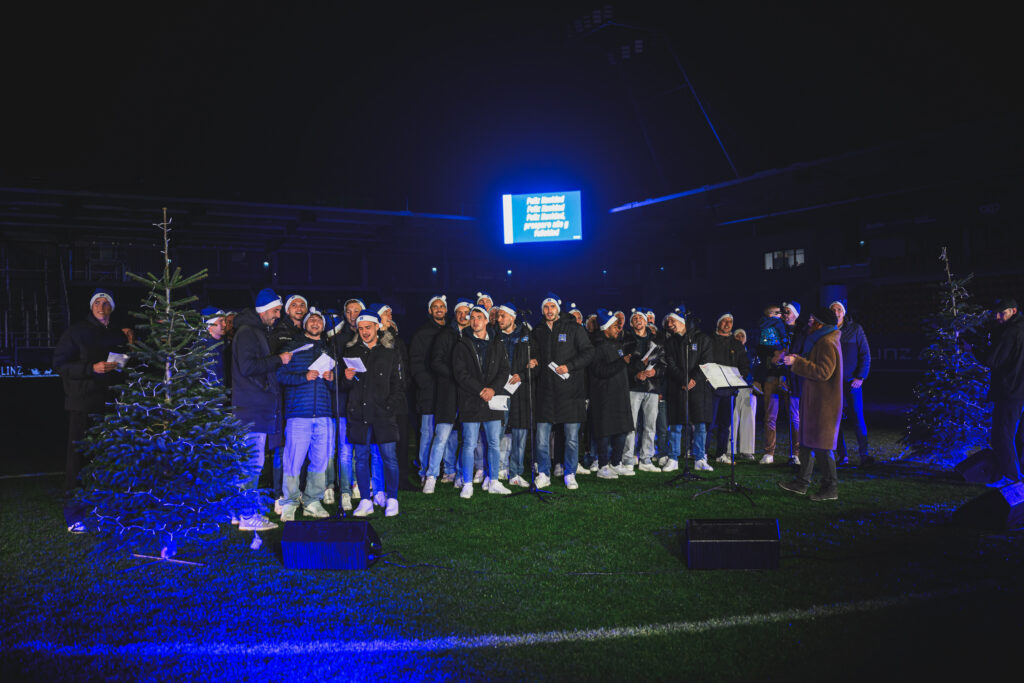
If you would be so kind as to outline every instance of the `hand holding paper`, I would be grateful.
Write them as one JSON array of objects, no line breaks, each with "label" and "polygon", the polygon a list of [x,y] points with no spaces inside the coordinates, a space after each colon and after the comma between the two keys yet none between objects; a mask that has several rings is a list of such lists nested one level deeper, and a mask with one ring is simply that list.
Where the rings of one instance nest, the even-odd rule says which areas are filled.
[{"label": "hand holding paper", "polygon": [[308,368],[310,370],[314,370],[321,374],[334,368],[336,364],[334,360],[330,356],[323,352]]},{"label": "hand holding paper", "polygon": [[558,372],[559,365],[552,361],[548,367],[560,377],[564,380],[569,379],[571,373],[566,372],[562,373]]},{"label": "hand holding paper", "polygon": [[357,357],[345,357],[343,360],[348,368],[352,368],[357,372],[366,372],[366,368],[361,358]]}]

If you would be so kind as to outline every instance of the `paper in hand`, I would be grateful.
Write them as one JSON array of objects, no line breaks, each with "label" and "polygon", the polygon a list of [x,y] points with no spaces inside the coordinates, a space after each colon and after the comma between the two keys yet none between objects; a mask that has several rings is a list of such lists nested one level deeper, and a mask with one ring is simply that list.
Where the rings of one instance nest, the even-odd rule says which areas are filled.
[{"label": "paper in hand", "polygon": [[109,352],[108,357],[106,362],[111,363],[117,363],[117,370],[122,370],[125,368],[128,358],[127,354],[123,354],[114,352]]},{"label": "paper in hand", "polygon": [[361,358],[357,357],[345,357],[343,360],[348,368],[352,368],[356,370],[356,372],[366,372],[366,368]]},{"label": "paper in hand", "polygon": [[509,410],[509,396],[501,395],[496,395],[488,401],[488,407],[492,410],[506,411]]},{"label": "paper in hand", "polygon": [[570,373],[566,372],[567,373],[558,373],[557,370],[558,364],[553,361],[547,366],[554,372],[559,375],[562,379],[566,380],[570,378]]},{"label": "paper in hand", "polygon": [[641,359],[642,362],[646,362],[651,356],[659,347],[655,344],[651,344],[648,350]]},{"label": "paper in hand", "polygon": [[317,371],[321,374],[334,368],[336,364],[333,358],[331,358],[327,353],[322,353],[313,363],[309,365],[308,369]]},{"label": "paper in hand", "polygon": [[504,390],[510,395],[514,394],[517,389],[522,385],[522,381],[518,382],[514,384],[511,381],[512,375],[510,375],[509,380],[504,387]]},{"label": "paper in hand", "polygon": [[308,343],[301,346],[290,350],[289,353],[295,354],[309,349],[313,347],[313,343]]}]

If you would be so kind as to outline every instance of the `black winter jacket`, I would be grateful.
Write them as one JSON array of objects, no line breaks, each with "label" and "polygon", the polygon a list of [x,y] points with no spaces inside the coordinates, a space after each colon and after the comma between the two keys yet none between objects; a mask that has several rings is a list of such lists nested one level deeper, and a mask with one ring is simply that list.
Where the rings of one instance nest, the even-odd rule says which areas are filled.
[{"label": "black winter jacket", "polygon": [[499,332],[499,337],[505,348],[509,363],[509,374],[514,375],[518,374],[520,378],[520,386],[511,397],[510,404],[509,427],[515,429],[530,429],[530,410],[531,398],[535,403],[536,397],[536,386],[537,368],[527,370],[527,365],[529,361],[528,345],[530,330],[525,323],[517,326],[509,336]]},{"label": "black winter jacket", "polygon": [[993,336],[993,345],[984,363],[991,369],[989,400],[1024,400],[1024,316],[1018,312],[1005,323],[1001,324]]},{"label": "black winter jacket", "polygon": [[356,336],[346,346],[343,356],[361,358],[367,371],[356,375],[351,381],[341,375],[341,389],[347,393],[347,439],[352,444],[391,443],[398,441],[398,427],[396,418],[405,400],[402,389],[404,382],[401,371],[401,362],[397,351],[380,340],[370,349]]},{"label": "black winter jacket", "polygon": [[455,346],[452,355],[452,367],[457,387],[459,418],[461,422],[483,422],[503,419],[503,411],[491,410],[486,402],[478,395],[485,387],[494,390],[496,394],[500,394],[509,377],[509,366],[504,347],[498,336],[490,333],[486,358],[486,366],[481,366],[472,338],[472,330],[466,332]]},{"label": "black winter jacket", "polygon": [[[666,345],[667,376],[665,394],[668,424],[685,424],[686,414],[684,400],[689,402],[689,424],[705,423],[712,422],[713,393],[699,365],[712,361],[711,340],[703,333],[688,328],[686,334],[681,336],[674,334],[668,338]],[[692,390],[686,391],[687,379],[694,380],[696,384]]]},{"label": "black winter jacket", "polygon": [[[623,352],[632,357],[628,369],[629,391],[661,394],[666,367],[664,360],[664,350],[663,343],[660,344],[649,326],[646,335],[641,337],[631,331],[627,334],[623,347]],[[653,365],[656,373],[654,377],[643,380],[637,380],[635,375],[647,369],[648,365]],[[658,346],[650,355],[646,363],[642,359],[652,346]]]},{"label": "black winter jacket", "polygon": [[[532,351],[538,363],[537,374],[537,397],[535,407],[536,422],[558,424],[586,422],[586,402],[585,371],[594,357],[594,348],[585,329],[574,321],[558,319],[550,329],[545,321],[540,324],[532,331]],[[548,367],[553,361],[556,366],[565,365],[571,376],[566,381]]]},{"label": "black winter jacket", "polygon": [[844,383],[856,378],[863,380],[868,376],[870,370],[871,356],[869,345],[862,326],[847,316],[844,320],[843,326],[839,328],[841,332],[840,342],[843,358],[843,379]]},{"label": "black winter jacket", "polygon": [[65,394],[65,410],[94,413],[104,412],[106,403],[113,401],[112,387],[124,381],[124,373],[119,371],[100,374],[94,373],[92,367],[95,363],[107,361],[109,352],[127,352],[127,339],[121,330],[103,326],[90,312],[89,317],[70,326],[62,335],[54,351],[54,368],[62,378]]},{"label": "black winter jacket", "polygon": [[431,368],[431,353],[434,342],[438,335],[445,326],[437,323],[431,318],[414,333],[409,348],[409,369],[415,388],[415,400],[417,411],[422,415],[434,415],[436,384]]},{"label": "black winter jacket", "polygon": [[628,365],[624,361],[624,355],[621,341],[603,338],[594,346],[594,357],[588,369],[591,376],[590,389],[590,406],[592,422],[592,437],[597,438],[627,433],[635,429],[629,395]]},{"label": "black winter jacket", "polygon": [[458,417],[458,403],[457,390],[451,364],[452,352],[462,333],[453,322],[438,333],[434,341],[431,353],[431,369],[434,375],[435,385],[435,404],[434,409],[435,423],[454,424]]},{"label": "black winter jacket", "polygon": [[234,322],[235,333],[232,345],[231,373],[232,379],[232,404],[237,418],[244,423],[252,423],[252,431],[271,434],[281,433],[282,396],[275,372],[283,364],[279,356],[270,352],[268,330],[254,309],[247,308],[237,315]]}]

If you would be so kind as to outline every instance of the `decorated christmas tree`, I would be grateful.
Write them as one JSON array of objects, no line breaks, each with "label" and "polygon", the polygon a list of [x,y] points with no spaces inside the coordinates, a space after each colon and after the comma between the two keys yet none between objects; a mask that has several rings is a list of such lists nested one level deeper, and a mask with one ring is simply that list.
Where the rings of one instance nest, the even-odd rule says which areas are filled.
[{"label": "decorated christmas tree", "polygon": [[945,267],[946,280],[941,285],[942,310],[925,319],[925,332],[930,343],[924,353],[928,368],[923,379],[914,389],[915,404],[909,412],[906,430],[903,440],[905,457],[947,465],[955,464],[974,451],[987,445],[991,415],[991,405],[985,401],[988,388],[989,370],[978,362],[967,340],[974,339],[988,316],[980,307],[969,302],[970,295],[965,287],[974,275],[958,278],[953,275],[945,247],[939,256]]},{"label": "decorated christmas tree", "polygon": [[87,512],[86,526],[105,541],[105,548],[151,550],[170,558],[183,543],[207,543],[221,538],[231,518],[250,515],[265,508],[269,501],[265,493],[241,488],[254,474],[246,467],[245,428],[232,414],[227,389],[208,372],[217,348],[203,342],[207,332],[200,315],[191,306],[196,297],[181,295],[185,288],[206,277],[206,269],[186,278],[177,267],[172,273],[169,252],[170,223],[165,210],[163,222],[155,225],[163,232],[163,274],[129,275],[150,289],[139,311],[131,314],[139,319],[137,340],[132,344],[125,380],[107,414],[86,434],[85,449],[92,462],[83,472],[78,502]]}]

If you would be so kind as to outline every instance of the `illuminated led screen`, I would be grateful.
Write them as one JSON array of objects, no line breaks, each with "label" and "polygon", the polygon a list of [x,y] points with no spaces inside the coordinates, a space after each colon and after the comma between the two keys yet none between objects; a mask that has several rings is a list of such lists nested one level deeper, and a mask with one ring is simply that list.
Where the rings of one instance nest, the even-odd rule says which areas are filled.
[{"label": "illuminated led screen", "polygon": [[581,202],[579,191],[503,195],[503,227],[505,244],[582,240]]}]

